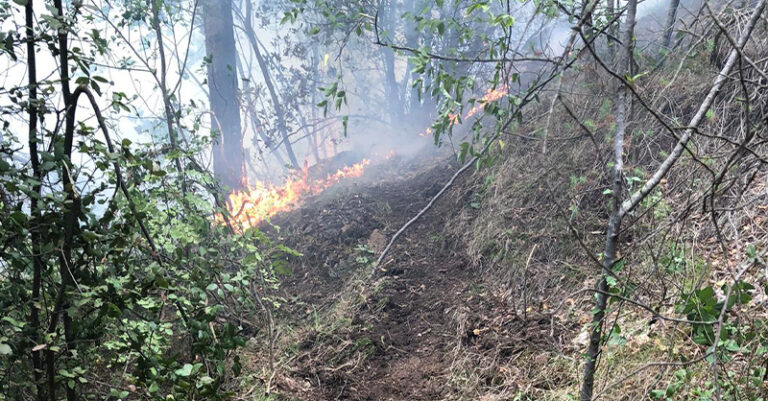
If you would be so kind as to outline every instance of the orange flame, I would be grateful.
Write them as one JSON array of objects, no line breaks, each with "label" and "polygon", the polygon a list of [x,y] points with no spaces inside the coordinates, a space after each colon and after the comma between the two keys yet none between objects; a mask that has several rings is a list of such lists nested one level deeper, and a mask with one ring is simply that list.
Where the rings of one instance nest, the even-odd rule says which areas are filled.
[{"label": "orange flame", "polygon": [[497,89],[491,89],[484,94],[479,100],[478,104],[476,103],[474,107],[466,114],[465,119],[469,118],[473,116],[483,109],[484,105],[488,103],[497,101],[508,94],[508,87],[504,85]]},{"label": "orange flame", "polygon": [[[496,102],[508,94],[509,90],[507,85],[504,85],[496,89],[490,89],[481,97],[476,101],[474,107],[467,112],[463,119],[465,120],[470,118],[475,115],[483,109],[487,103]],[[459,117],[457,113],[452,113],[448,115],[452,126],[459,125]],[[431,128],[429,128],[424,132],[418,135],[422,137],[432,136],[433,132]]]},{"label": "orange flame", "polygon": [[[342,180],[348,178],[354,178],[362,176],[364,169],[371,161],[366,159],[359,163],[341,169],[323,179],[310,179],[306,165],[300,174],[296,174],[288,178],[285,183],[281,186],[258,181],[253,184],[248,185],[249,189],[234,192],[229,195],[227,206],[230,222],[238,231],[258,226],[262,222],[278,213],[292,210],[298,206],[306,197],[320,193]],[[220,214],[215,217],[216,223],[225,223],[225,217]]]}]

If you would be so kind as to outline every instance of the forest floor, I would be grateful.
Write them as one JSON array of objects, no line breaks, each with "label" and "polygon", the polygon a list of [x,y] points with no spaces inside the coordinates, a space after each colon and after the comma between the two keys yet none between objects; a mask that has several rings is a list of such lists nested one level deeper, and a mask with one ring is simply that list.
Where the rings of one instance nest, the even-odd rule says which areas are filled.
[{"label": "forest floor", "polygon": [[[484,280],[468,259],[462,242],[447,225],[462,214],[471,216],[473,191],[467,179],[460,179],[395,245],[381,266],[374,267],[373,263],[394,232],[426,205],[456,170],[454,157],[429,162],[396,160],[372,166],[360,180],[333,189],[307,202],[299,209],[278,217],[272,222],[281,228],[275,231],[285,244],[304,254],[291,261],[292,274],[284,279],[280,289],[284,304],[276,311],[275,370],[269,370],[268,356],[261,351],[268,341],[262,338],[248,357],[255,380],[249,391],[264,389],[274,398],[296,400],[429,400],[460,399],[460,389],[472,375],[459,374],[465,355],[493,351],[496,359],[511,362],[523,352],[552,351],[574,334],[553,329],[551,319],[543,314],[518,315],[505,297],[486,288]],[[500,385],[507,372],[500,371],[483,378],[488,386]],[[498,369],[509,369],[505,361]]]}]

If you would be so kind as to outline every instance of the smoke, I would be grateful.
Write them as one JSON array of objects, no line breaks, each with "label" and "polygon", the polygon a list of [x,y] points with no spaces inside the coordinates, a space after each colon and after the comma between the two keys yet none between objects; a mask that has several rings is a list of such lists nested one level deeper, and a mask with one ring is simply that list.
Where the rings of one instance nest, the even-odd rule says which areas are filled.
[{"label": "smoke", "polygon": [[642,18],[646,17],[650,15],[657,15],[662,16],[666,11],[667,5],[668,7],[669,0],[645,0],[638,5],[637,16],[638,18]]},{"label": "smoke", "polygon": [[[407,50],[397,51],[378,45],[372,45],[370,36],[351,37],[344,41],[341,49],[337,37],[317,44],[318,38],[292,37],[280,32],[271,31],[263,37],[273,38],[269,51],[293,55],[280,61],[285,68],[306,68],[307,80],[325,88],[337,81],[346,95],[340,111],[330,107],[330,116],[317,115],[315,104],[325,99],[311,95],[293,115],[301,114],[317,126],[315,142],[295,139],[294,146],[299,159],[310,165],[319,164],[340,152],[351,152],[358,158],[374,158],[395,152],[402,156],[417,156],[434,147],[434,139],[427,131],[440,112],[440,102],[432,99],[433,93],[418,94],[417,87],[425,87],[439,93],[433,84],[433,77],[413,75],[413,54]],[[442,9],[436,8],[433,2],[424,0],[384,3],[383,7],[394,7],[395,11],[384,9],[380,11],[379,27],[382,40],[404,48],[427,49],[436,54],[457,55],[468,58],[487,56],[490,42],[498,32],[487,31],[477,32],[477,38],[460,38],[447,23],[441,36],[418,26],[407,17],[426,6],[432,7],[431,17],[445,22],[466,16],[463,11],[451,10],[453,2],[446,2]],[[512,14],[515,18],[513,41],[509,46],[525,56],[554,58],[560,56],[571,35],[573,21],[563,14],[553,18],[534,14],[535,7],[532,1],[515,4]],[[475,78],[475,93],[464,95],[464,100],[480,97],[491,86],[489,82],[494,73],[492,64],[472,63],[454,63],[432,59],[429,66],[454,75]],[[668,0],[644,0],[640,3],[638,32],[660,32],[667,11]],[[521,81],[512,91],[525,89],[541,66],[535,63],[518,63],[514,68],[520,73]],[[313,42],[312,59],[320,65],[313,67],[292,47],[303,40]],[[471,133],[475,116],[454,128],[455,140],[460,141]],[[263,163],[272,174],[274,170],[275,160],[269,159]],[[444,136],[441,141],[448,146],[459,146]],[[696,0],[683,1],[680,13]],[[317,92],[317,88],[308,87],[307,92]],[[306,137],[306,130],[298,136]],[[626,2],[621,0],[619,6],[624,6]],[[465,103],[465,111],[471,106]],[[489,27],[476,26],[481,30]],[[292,125],[299,125],[298,119]]]}]

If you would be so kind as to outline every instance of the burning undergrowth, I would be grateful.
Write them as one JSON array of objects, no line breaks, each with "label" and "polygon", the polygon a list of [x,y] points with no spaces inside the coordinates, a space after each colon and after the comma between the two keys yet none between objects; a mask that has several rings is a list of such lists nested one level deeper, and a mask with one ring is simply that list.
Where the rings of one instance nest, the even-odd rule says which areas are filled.
[{"label": "burning undergrowth", "polygon": [[[310,169],[307,162],[302,170],[289,176],[284,183],[280,185],[259,181],[245,184],[248,189],[233,192],[229,195],[226,206],[231,221],[238,230],[242,230],[259,226],[263,221],[277,214],[295,209],[309,196],[318,194],[346,179],[357,178],[363,175],[364,169],[372,162],[366,158],[359,162],[348,166],[344,166],[322,178],[315,178],[310,175]],[[225,217],[217,215],[217,221],[222,222]]]}]

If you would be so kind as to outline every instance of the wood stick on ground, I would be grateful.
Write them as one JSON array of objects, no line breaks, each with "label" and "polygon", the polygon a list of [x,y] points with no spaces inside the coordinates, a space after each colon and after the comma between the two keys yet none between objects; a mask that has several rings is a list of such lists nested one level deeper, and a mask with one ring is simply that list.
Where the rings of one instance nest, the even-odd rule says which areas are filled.
[{"label": "wood stick on ground", "polygon": [[482,156],[486,153],[490,146],[499,136],[501,131],[498,132],[488,143],[478,155],[474,157],[460,168],[443,187],[420,212],[401,227],[393,236],[386,247],[382,252],[377,261],[373,266],[375,267],[380,266],[382,262],[396,241],[404,232],[427,212],[430,210],[435,203],[453,184],[460,175],[467,170]]}]

